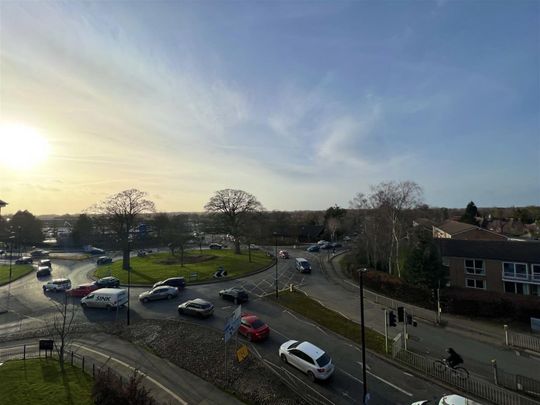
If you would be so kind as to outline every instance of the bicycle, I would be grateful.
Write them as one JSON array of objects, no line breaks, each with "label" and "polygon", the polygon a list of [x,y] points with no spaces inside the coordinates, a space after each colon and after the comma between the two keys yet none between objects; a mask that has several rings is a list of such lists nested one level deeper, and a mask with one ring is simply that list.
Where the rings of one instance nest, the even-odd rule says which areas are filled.
[{"label": "bicycle", "polygon": [[451,374],[451,375],[456,377],[462,380],[469,378],[469,374],[468,370],[461,366],[451,367],[446,360],[437,360],[433,363],[436,371],[440,373],[446,372],[448,370]]}]

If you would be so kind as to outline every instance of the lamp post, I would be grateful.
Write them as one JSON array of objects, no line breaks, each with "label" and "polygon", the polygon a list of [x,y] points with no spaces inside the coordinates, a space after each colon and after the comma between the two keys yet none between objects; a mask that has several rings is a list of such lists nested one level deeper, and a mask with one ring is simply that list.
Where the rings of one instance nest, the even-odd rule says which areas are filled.
[{"label": "lamp post", "polygon": [[[130,323],[130,297],[131,277],[131,265],[129,260],[128,273],[128,299],[127,318],[127,324],[129,327]],[[129,257],[130,253],[130,240],[128,235],[127,242],[127,254]]]},{"label": "lamp post", "polygon": [[277,242],[277,238],[278,234],[275,232],[274,231],[273,235],[275,239],[275,262],[276,260],[275,269],[275,294],[276,300],[278,297],[278,259]]},{"label": "lamp post", "polygon": [[361,320],[361,329],[362,351],[362,368],[363,390],[363,397],[362,404],[367,404],[368,395],[367,388],[365,350],[365,336],[364,313],[364,308],[363,285],[363,274],[367,272],[367,268],[363,268],[358,270],[359,277],[360,291],[360,298]]},{"label": "lamp post", "polygon": [[10,301],[10,291],[12,275],[12,263],[13,245],[13,241],[15,237],[12,234],[9,238],[10,242],[10,250],[9,269],[9,279],[8,286],[7,303],[6,307],[7,311],[9,311]]}]

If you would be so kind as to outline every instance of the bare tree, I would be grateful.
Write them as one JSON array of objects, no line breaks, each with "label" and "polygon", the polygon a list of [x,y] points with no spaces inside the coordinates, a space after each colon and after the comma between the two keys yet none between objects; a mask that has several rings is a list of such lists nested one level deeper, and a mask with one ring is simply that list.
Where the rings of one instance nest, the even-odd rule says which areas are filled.
[{"label": "bare tree", "polygon": [[67,294],[64,294],[61,302],[55,302],[55,306],[57,311],[52,322],[49,327],[50,332],[55,341],[55,348],[58,354],[61,370],[64,371],[64,355],[72,334],[73,326],[73,321],[75,317],[75,305],[69,305]]},{"label": "bare tree", "polygon": [[240,239],[242,226],[249,214],[263,210],[262,204],[252,195],[242,190],[226,189],[216,191],[204,208],[207,212],[217,214],[221,217],[223,223],[227,230],[234,237],[235,251],[236,254],[240,254]]},{"label": "bare tree", "polygon": [[108,197],[108,198],[90,208],[89,211],[103,215],[108,219],[110,227],[116,232],[123,251],[123,261],[122,268],[129,271],[130,265],[130,234],[137,218],[140,214],[145,213],[155,212],[155,206],[153,202],[146,199],[147,193],[134,189],[129,189]]}]

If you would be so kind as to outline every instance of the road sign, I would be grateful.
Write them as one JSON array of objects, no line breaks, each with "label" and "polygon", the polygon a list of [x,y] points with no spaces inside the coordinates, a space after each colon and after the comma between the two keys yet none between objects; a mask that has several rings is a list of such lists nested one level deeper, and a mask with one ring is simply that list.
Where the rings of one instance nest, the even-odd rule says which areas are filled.
[{"label": "road sign", "polygon": [[249,353],[248,349],[246,345],[242,345],[237,351],[237,357],[239,362],[241,362],[247,357]]},{"label": "road sign", "polygon": [[231,336],[235,334],[238,329],[240,325],[241,319],[241,305],[239,305],[232,314],[230,318],[227,321],[224,330],[224,336],[225,344],[231,337]]}]

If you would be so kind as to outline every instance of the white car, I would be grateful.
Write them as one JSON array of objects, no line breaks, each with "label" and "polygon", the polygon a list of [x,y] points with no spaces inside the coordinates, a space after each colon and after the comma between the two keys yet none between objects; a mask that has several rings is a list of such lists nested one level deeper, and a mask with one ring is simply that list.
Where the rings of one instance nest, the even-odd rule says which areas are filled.
[{"label": "white car", "polygon": [[43,290],[44,292],[49,291],[54,291],[56,292],[61,291],[65,291],[71,289],[71,282],[69,279],[63,278],[59,278],[61,279],[54,279],[50,281],[43,285]]},{"label": "white car", "polygon": [[[452,394],[454,395],[448,395],[441,398],[437,403],[439,405],[482,405],[482,404],[467,398],[458,395]],[[422,405],[435,404],[428,400],[424,400],[422,401],[415,402],[411,405]]]},{"label": "white car", "polygon": [[327,380],[333,373],[335,368],[330,357],[321,349],[307,341],[301,342],[294,340],[289,340],[280,346],[279,351],[279,355],[282,361],[292,365],[308,375],[312,381],[319,380]]}]

